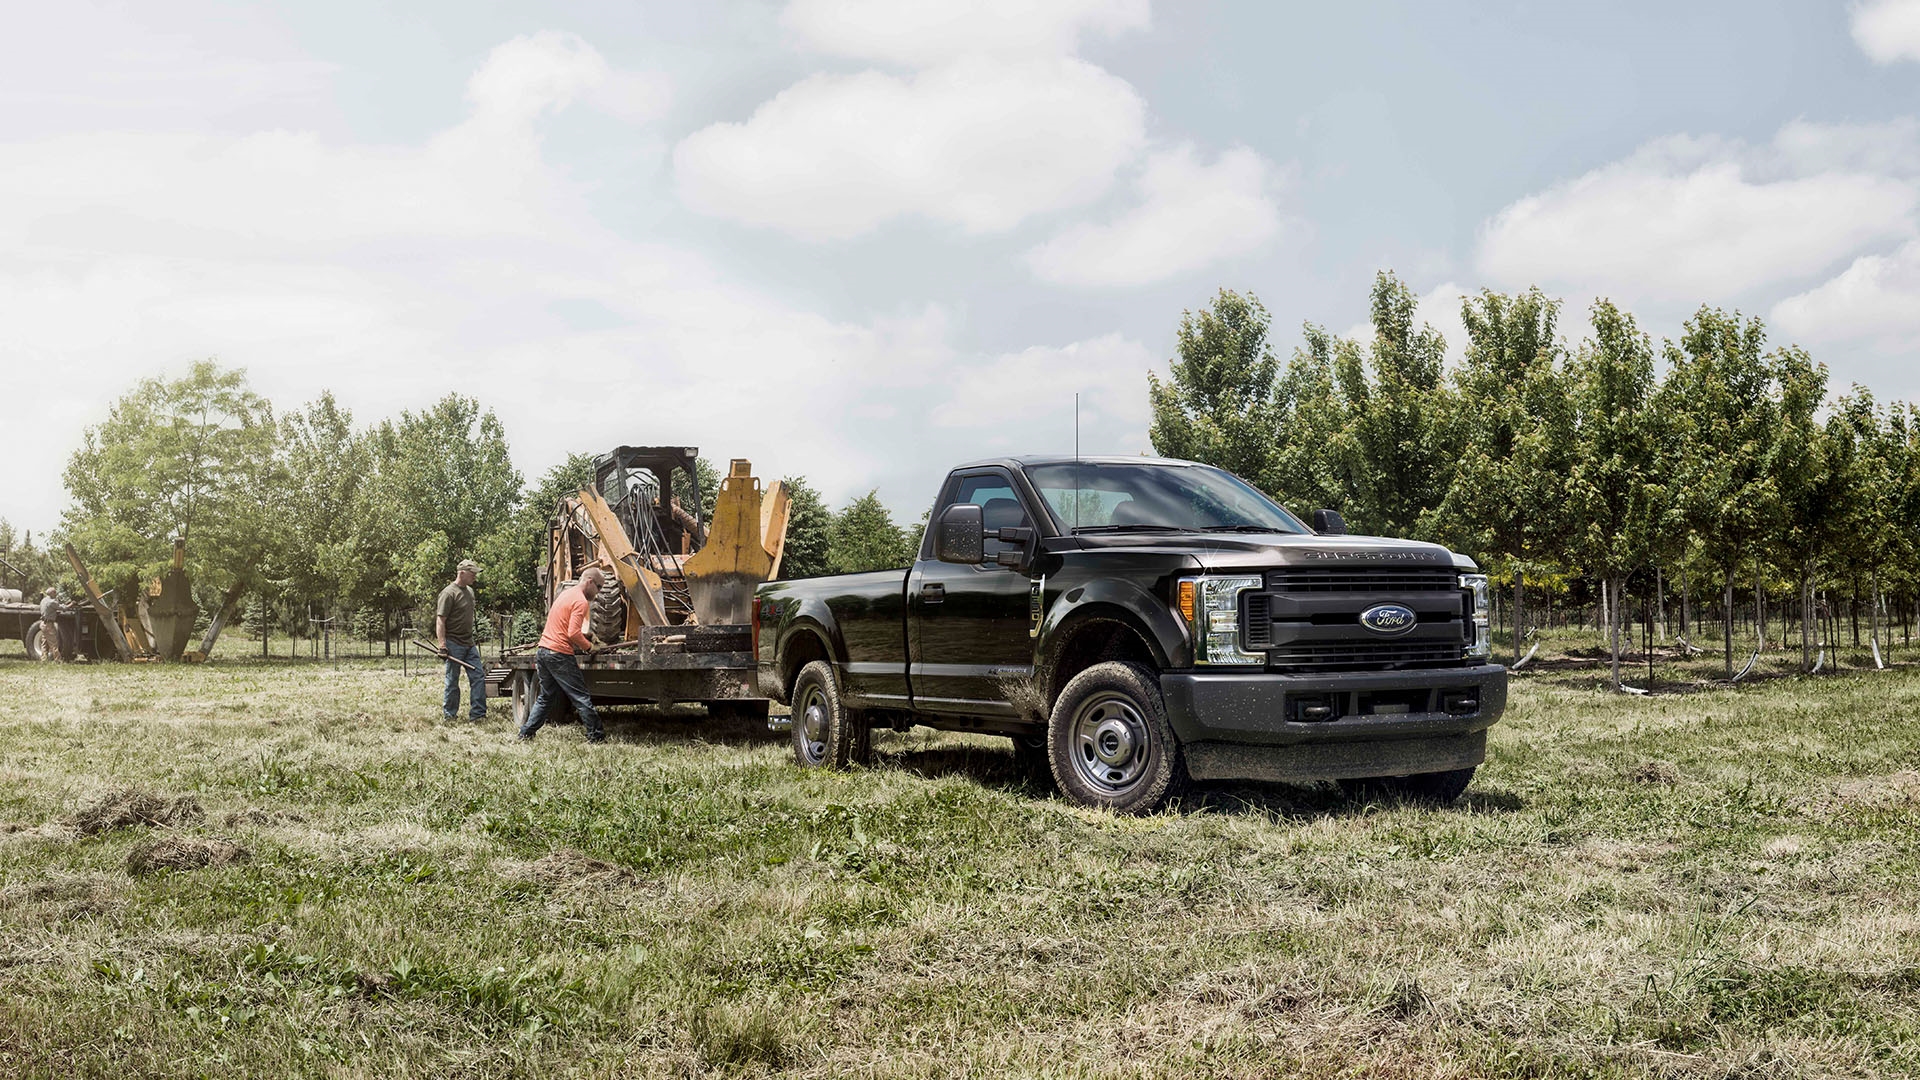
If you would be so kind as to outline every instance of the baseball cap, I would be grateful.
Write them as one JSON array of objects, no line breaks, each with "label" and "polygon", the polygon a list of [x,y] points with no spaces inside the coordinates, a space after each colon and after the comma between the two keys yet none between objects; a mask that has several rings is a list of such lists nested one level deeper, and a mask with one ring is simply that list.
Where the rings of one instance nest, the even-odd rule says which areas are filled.
[{"label": "baseball cap", "polygon": [[457,571],[462,571],[471,572],[477,576],[480,572],[480,565],[472,560],[461,560],[457,567]]}]

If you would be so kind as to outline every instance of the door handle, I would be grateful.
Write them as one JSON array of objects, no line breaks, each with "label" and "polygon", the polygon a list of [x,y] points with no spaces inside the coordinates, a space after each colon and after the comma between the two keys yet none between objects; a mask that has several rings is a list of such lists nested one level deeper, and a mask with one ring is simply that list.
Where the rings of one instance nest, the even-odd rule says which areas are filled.
[{"label": "door handle", "polygon": [[943,602],[945,592],[943,583],[929,583],[922,586],[921,595],[924,603],[930,604]]}]

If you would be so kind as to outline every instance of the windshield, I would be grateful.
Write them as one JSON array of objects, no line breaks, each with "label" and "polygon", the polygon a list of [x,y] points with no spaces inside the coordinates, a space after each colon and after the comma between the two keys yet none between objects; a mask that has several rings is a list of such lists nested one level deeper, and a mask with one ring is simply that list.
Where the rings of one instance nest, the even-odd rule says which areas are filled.
[{"label": "windshield", "polygon": [[1062,531],[1079,533],[1159,530],[1303,533],[1310,531],[1296,518],[1239,478],[1212,466],[1153,463],[1068,463],[1028,467],[1027,475],[1047,503]]}]

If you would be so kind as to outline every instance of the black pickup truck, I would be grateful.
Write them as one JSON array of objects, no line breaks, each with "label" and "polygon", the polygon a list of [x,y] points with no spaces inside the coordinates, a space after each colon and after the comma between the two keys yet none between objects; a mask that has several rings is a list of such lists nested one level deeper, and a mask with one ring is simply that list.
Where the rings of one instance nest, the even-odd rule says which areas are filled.
[{"label": "black pickup truck", "polygon": [[1459,797],[1485,756],[1486,732],[1506,706],[1507,670],[1489,661],[1488,587],[1472,560],[1430,543],[1347,535],[1338,513],[1316,510],[1312,528],[1243,481],[1217,468],[1185,461],[1138,458],[1007,458],[964,465],[946,477],[915,563],[907,569],[772,582],[759,588],[753,612],[760,693],[791,705],[793,750],[801,765],[839,767],[866,759],[873,726],[932,727],[1010,736],[1018,754],[1078,803],[1138,814],[1160,807],[1191,779],[1330,780],[1444,802]]}]

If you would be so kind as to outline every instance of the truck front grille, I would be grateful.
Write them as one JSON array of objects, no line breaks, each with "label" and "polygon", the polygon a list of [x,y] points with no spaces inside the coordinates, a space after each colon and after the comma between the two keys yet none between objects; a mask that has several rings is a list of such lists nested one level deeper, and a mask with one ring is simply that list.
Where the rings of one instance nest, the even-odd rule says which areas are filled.
[{"label": "truck front grille", "polygon": [[[1471,630],[1467,621],[1468,601],[1452,568],[1389,566],[1279,568],[1265,574],[1266,590],[1243,593],[1240,632],[1244,649],[1267,654],[1269,669],[1304,672],[1352,670],[1392,670],[1463,665]],[[1360,627],[1360,613],[1381,603],[1401,603],[1416,612],[1419,624],[1402,636],[1384,639]]]}]

